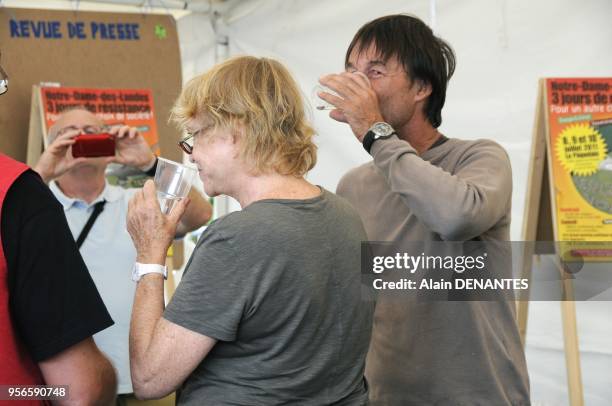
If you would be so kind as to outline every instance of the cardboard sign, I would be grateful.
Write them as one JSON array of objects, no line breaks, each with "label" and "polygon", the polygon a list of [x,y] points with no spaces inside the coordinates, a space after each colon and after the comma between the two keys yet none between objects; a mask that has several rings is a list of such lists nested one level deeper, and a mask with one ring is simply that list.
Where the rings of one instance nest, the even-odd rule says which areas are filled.
[{"label": "cardboard sign", "polygon": [[[9,90],[0,100],[0,150],[14,158],[26,162],[26,156],[36,156],[36,151],[42,151],[42,138],[38,136],[36,145],[27,145],[32,95],[32,86],[42,83],[56,83],[64,87],[88,89],[150,89],[150,95],[155,101],[156,112],[154,119],[161,155],[178,162],[183,156],[177,145],[181,132],[168,122],[168,113],[182,86],[180,54],[175,21],[171,15],[47,10],[7,8],[0,8],[0,40],[1,64],[9,76]],[[55,100],[58,107],[62,102]],[[36,162],[28,161],[31,166]]]},{"label": "cardboard sign", "polygon": [[38,87],[40,96],[41,111],[45,126],[45,133],[57,120],[64,110],[76,107],[84,107],[102,120],[108,125],[126,125],[137,128],[139,132],[145,139],[155,152],[159,152],[157,125],[152,92],[148,89],[110,89],[78,88]]},{"label": "cardboard sign", "polygon": [[[588,242],[612,242],[612,78],[579,78],[577,79],[546,79],[546,100],[548,135],[547,139],[551,160],[550,165],[553,188],[555,192],[553,201],[555,217],[556,237],[557,241]],[[612,261],[612,251],[600,250],[595,247],[576,253],[585,258],[607,257]]]},{"label": "cardboard sign", "polygon": [[[553,252],[532,250],[523,253],[522,266],[522,277],[530,278],[534,255],[545,254],[555,254],[561,277],[560,286],[563,296],[561,304],[569,399],[571,405],[584,405],[573,281],[573,275],[565,269],[565,264],[585,262],[612,262],[612,78],[549,78],[540,80],[539,84],[523,224],[523,241],[555,241]],[[529,301],[519,301],[517,311],[517,320],[523,344],[526,336]]]}]

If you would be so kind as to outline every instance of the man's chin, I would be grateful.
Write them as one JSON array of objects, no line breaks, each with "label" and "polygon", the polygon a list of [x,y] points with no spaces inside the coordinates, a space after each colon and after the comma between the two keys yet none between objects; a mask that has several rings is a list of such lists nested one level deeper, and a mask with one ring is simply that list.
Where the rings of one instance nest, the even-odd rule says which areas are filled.
[{"label": "man's chin", "polygon": [[97,170],[101,168],[105,168],[107,164],[106,163],[106,158],[101,157],[99,158],[87,158],[83,161],[75,165],[72,169],[73,170],[77,169],[81,170],[82,169]]}]

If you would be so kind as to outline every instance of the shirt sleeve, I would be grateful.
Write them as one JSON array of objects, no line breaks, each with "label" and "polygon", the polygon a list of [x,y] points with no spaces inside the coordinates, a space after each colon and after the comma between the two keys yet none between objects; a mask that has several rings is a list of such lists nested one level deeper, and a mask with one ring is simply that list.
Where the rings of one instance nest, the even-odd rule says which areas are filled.
[{"label": "shirt sleeve", "polygon": [[451,241],[460,241],[469,240],[480,235],[493,226],[508,212],[511,199],[512,185],[512,175],[509,159],[502,147],[492,141],[482,140],[476,142],[464,152],[452,173],[446,171],[422,159],[409,143],[392,136],[386,141],[373,143],[372,153],[376,167],[380,169],[392,191],[399,194],[402,199],[422,222],[444,239]]},{"label": "shirt sleeve", "polygon": [[220,341],[235,341],[239,327],[249,295],[248,286],[241,274],[246,270],[240,263],[240,256],[234,248],[230,238],[227,238],[212,224],[201,237],[186,267],[185,272],[164,314],[165,319],[193,331]]},{"label": "shirt sleeve", "polygon": [[62,207],[36,173],[30,170],[22,174],[9,189],[3,205],[1,223],[2,241],[8,268],[9,306],[17,330],[34,361],[39,362],[57,354],[113,324],[112,320],[99,294],[71,235]]}]

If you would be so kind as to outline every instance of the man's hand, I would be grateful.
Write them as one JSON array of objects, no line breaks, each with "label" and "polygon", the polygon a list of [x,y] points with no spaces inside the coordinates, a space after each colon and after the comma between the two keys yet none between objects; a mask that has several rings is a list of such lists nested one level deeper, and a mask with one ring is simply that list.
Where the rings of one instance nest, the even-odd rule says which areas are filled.
[{"label": "man's hand", "polygon": [[326,86],[338,93],[340,97],[324,92],[319,93],[319,97],[337,107],[330,112],[330,117],[338,121],[345,122],[349,124],[353,132],[361,143],[368,129],[375,123],[384,121],[379,107],[377,95],[372,88],[366,76],[359,72],[356,73],[344,72],[340,74],[332,74],[322,77],[319,81],[322,85]]},{"label": "man's hand", "polygon": [[169,215],[162,214],[157,197],[156,190],[153,180],[148,180],[142,189],[129,201],[127,219],[127,228],[137,251],[137,262],[144,263],[156,263],[164,266],[167,251],[176,233],[177,224],[189,204],[189,198],[185,198],[176,202]]},{"label": "man's hand", "polygon": [[145,171],[149,169],[153,164],[155,160],[155,156],[146,141],[139,133],[136,128],[127,126],[113,126],[108,132],[115,136],[116,148],[116,153],[114,157],[109,158],[109,162],[113,162],[133,167]]},{"label": "man's hand", "polygon": [[73,139],[80,134],[80,130],[72,130],[59,135],[44,151],[34,169],[42,178],[45,183],[46,183],[62,175],[80,163],[85,162],[87,158],[72,158],[71,147],[76,141]]}]

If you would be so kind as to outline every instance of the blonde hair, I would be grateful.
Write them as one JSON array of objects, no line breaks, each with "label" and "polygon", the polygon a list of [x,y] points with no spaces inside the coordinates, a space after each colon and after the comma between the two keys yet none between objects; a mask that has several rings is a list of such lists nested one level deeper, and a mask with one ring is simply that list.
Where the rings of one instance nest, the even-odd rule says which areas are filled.
[{"label": "blonde hair", "polygon": [[314,129],[307,123],[302,98],[297,84],[283,65],[273,59],[242,56],[232,58],[215,66],[207,72],[190,80],[183,90],[171,111],[171,119],[184,129],[188,121],[194,118],[210,118],[214,128],[243,129],[242,133],[238,132],[237,136],[241,137],[241,159],[259,173],[267,173],[271,171],[284,175],[302,176],[316,164],[316,146],[312,140]]}]

